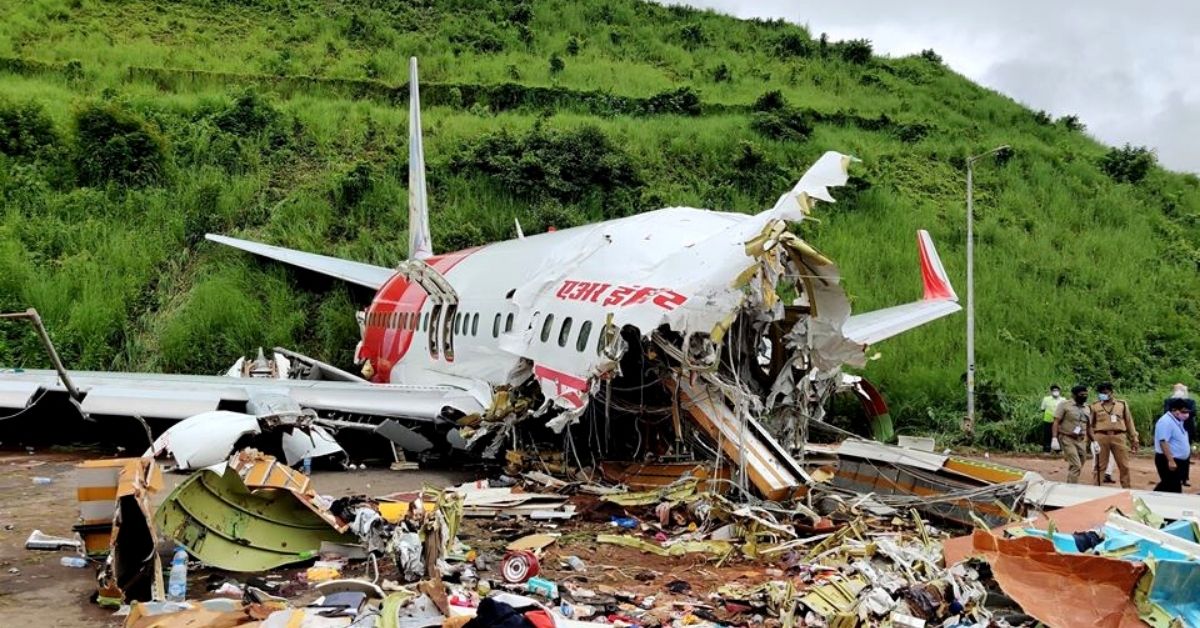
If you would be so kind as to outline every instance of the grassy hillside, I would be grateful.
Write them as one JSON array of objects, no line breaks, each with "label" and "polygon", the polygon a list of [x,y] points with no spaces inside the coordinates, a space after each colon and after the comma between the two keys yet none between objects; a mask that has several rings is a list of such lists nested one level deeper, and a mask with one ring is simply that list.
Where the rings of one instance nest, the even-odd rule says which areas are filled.
[{"label": "grassy hillside", "polygon": [[[960,293],[964,293],[964,157],[1006,142],[1016,150],[976,167],[978,358],[986,421],[980,431],[985,444],[1011,444],[1031,427],[1033,400],[1049,382],[1113,380],[1146,410],[1174,380],[1193,384],[1200,369],[1200,337],[1197,333],[1200,193],[1198,178],[1165,172],[1138,150],[1114,151],[1090,139],[1074,119],[1054,121],[948,71],[933,52],[899,59],[875,57],[866,41],[834,42],[781,22],[750,21],[626,0],[586,3],[423,0],[178,1],[39,0],[0,7],[0,309],[39,308],[72,367],[214,373],[259,345],[281,344],[344,363],[355,340],[352,295],[341,285],[299,285],[303,277],[200,242],[208,230],[387,265],[405,256],[406,59],[420,56],[435,247],[446,250],[511,236],[514,215],[529,231],[679,204],[751,212],[769,206],[819,154],[830,149],[857,155],[852,185],[803,232],[841,265],[856,308],[865,310],[911,300],[919,291],[913,231],[930,229]],[[892,400],[901,428],[950,432],[962,407],[963,319],[960,315],[889,342],[867,372]],[[8,325],[1,330],[0,364],[41,365],[29,334]]]}]

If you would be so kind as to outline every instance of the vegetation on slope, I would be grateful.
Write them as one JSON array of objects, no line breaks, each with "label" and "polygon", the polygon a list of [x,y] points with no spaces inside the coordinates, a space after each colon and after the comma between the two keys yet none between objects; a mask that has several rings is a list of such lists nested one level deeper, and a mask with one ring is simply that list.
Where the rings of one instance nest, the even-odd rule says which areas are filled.
[{"label": "vegetation on slope", "polygon": [[[803,232],[839,263],[859,312],[911,300],[919,291],[913,231],[929,228],[961,294],[963,286],[965,157],[1006,142],[1015,149],[976,168],[978,343],[984,444],[1008,447],[1033,433],[1033,400],[1047,384],[1110,379],[1137,400],[1140,420],[1147,423],[1165,387],[1177,380],[1194,384],[1200,368],[1200,338],[1196,333],[1200,184],[1195,176],[1165,173],[1142,148],[1109,149],[1088,138],[1074,116],[1055,121],[955,75],[933,52],[897,59],[874,57],[868,41],[834,42],[779,21],[741,21],[707,12],[622,0],[589,3],[462,0],[100,2],[96,0],[39,0],[0,9],[0,310],[39,308],[67,362],[74,367],[215,373],[259,345],[283,344],[345,365],[355,340],[354,295],[344,286],[322,282],[203,243],[208,230],[389,266],[405,255],[406,59],[420,56],[435,247],[445,250],[511,237],[514,216],[529,230],[576,224],[674,204],[749,212],[767,207],[826,149],[861,157],[850,185]],[[867,371],[890,398],[902,430],[953,431],[962,408],[963,339],[961,315],[888,342]],[[41,353],[23,329],[0,327],[0,364],[43,365]]]}]

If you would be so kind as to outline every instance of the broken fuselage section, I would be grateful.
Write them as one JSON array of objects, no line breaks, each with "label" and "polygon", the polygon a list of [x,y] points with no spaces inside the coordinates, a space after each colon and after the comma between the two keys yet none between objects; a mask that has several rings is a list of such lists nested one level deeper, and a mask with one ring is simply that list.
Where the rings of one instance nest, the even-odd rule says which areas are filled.
[{"label": "broken fuselage section", "polygon": [[821,418],[827,401],[841,382],[841,366],[864,363],[863,346],[841,333],[851,311],[835,265],[792,232],[818,199],[832,201],[827,188],[845,183],[848,157],[828,152],[773,209],[754,216],[688,208],[668,208],[599,224],[531,236],[426,260],[444,279],[435,299],[418,283],[397,274],[360,318],[364,338],[357,355],[374,382],[410,385],[456,383],[475,394],[461,405],[447,405],[442,419],[452,445],[491,457],[506,449],[551,445],[568,454],[577,467],[603,460],[706,460],[718,465],[737,460],[734,477],[775,498],[803,481],[803,472],[792,457],[802,455],[808,420]]}]

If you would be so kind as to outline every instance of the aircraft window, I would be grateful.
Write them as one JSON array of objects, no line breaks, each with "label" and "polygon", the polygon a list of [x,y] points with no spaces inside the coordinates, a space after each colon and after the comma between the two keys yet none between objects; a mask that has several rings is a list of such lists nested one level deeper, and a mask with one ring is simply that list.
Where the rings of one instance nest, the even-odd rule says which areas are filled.
[{"label": "aircraft window", "polygon": [[454,342],[455,334],[451,333],[451,325],[456,321],[460,321],[462,315],[456,312],[457,304],[450,304],[447,308],[446,319],[443,325],[442,339],[443,345],[443,354],[446,362],[454,362]]},{"label": "aircraft window", "polygon": [[413,321],[414,315],[411,313],[405,313],[403,316],[403,320],[402,325],[404,329],[414,329]]},{"label": "aircraft window", "polygon": [[514,313],[509,313],[506,317],[504,331],[507,332],[511,332],[513,328],[514,322]]},{"label": "aircraft window", "polygon": [[462,329],[462,321],[463,315],[461,312],[455,314],[454,321],[454,334],[460,334]]},{"label": "aircraft window", "polygon": [[543,343],[548,341],[553,326],[554,316],[551,312],[546,317],[543,324],[541,332],[541,340]]},{"label": "aircraft window", "polygon": [[478,334],[479,318],[479,313],[475,313],[472,315],[471,334],[472,336],[476,336]]},{"label": "aircraft window", "polygon": [[591,321],[585,321],[581,325],[578,338],[576,344],[577,351],[583,352],[586,348],[592,325]]},{"label": "aircraft window", "polygon": [[400,315],[398,312],[394,312],[391,314],[390,327],[393,328],[399,328],[399,323]]},{"label": "aircraft window", "polygon": [[437,359],[439,354],[438,346],[437,329],[439,317],[441,313],[441,304],[434,304],[432,310],[429,314],[428,320],[429,324],[428,329],[428,339],[429,353],[433,359]]},{"label": "aircraft window", "polygon": [[573,321],[571,317],[567,317],[563,320],[558,337],[558,343],[560,347],[565,347],[569,338],[570,333]]},{"label": "aircraft window", "polygon": [[498,337],[500,330],[501,314],[497,312],[494,318],[492,333],[494,338]]}]

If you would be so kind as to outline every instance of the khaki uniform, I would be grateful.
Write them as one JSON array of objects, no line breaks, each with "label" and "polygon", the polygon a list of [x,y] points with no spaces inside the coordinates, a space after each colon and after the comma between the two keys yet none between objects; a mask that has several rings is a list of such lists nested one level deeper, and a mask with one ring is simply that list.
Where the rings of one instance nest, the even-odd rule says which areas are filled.
[{"label": "khaki uniform", "polygon": [[1119,472],[1120,483],[1123,488],[1130,488],[1131,484],[1128,460],[1130,446],[1138,443],[1138,437],[1127,402],[1123,400],[1114,399],[1106,402],[1095,402],[1089,405],[1092,416],[1092,429],[1094,437],[1100,448],[1098,464],[1097,468],[1106,469],[1111,455],[1115,459]]},{"label": "khaki uniform", "polygon": [[1073,399],[1062,403],[1055,409],[1054,419],[1058,426],[1057,434],[1064,458],[1068,464],[1068,483],[1078,483],[1081,470],[1082,460],[1086,458],[1086,445],[1088,429],[1091,422],[1091,408],[1087,405],[1077,405]]}]

